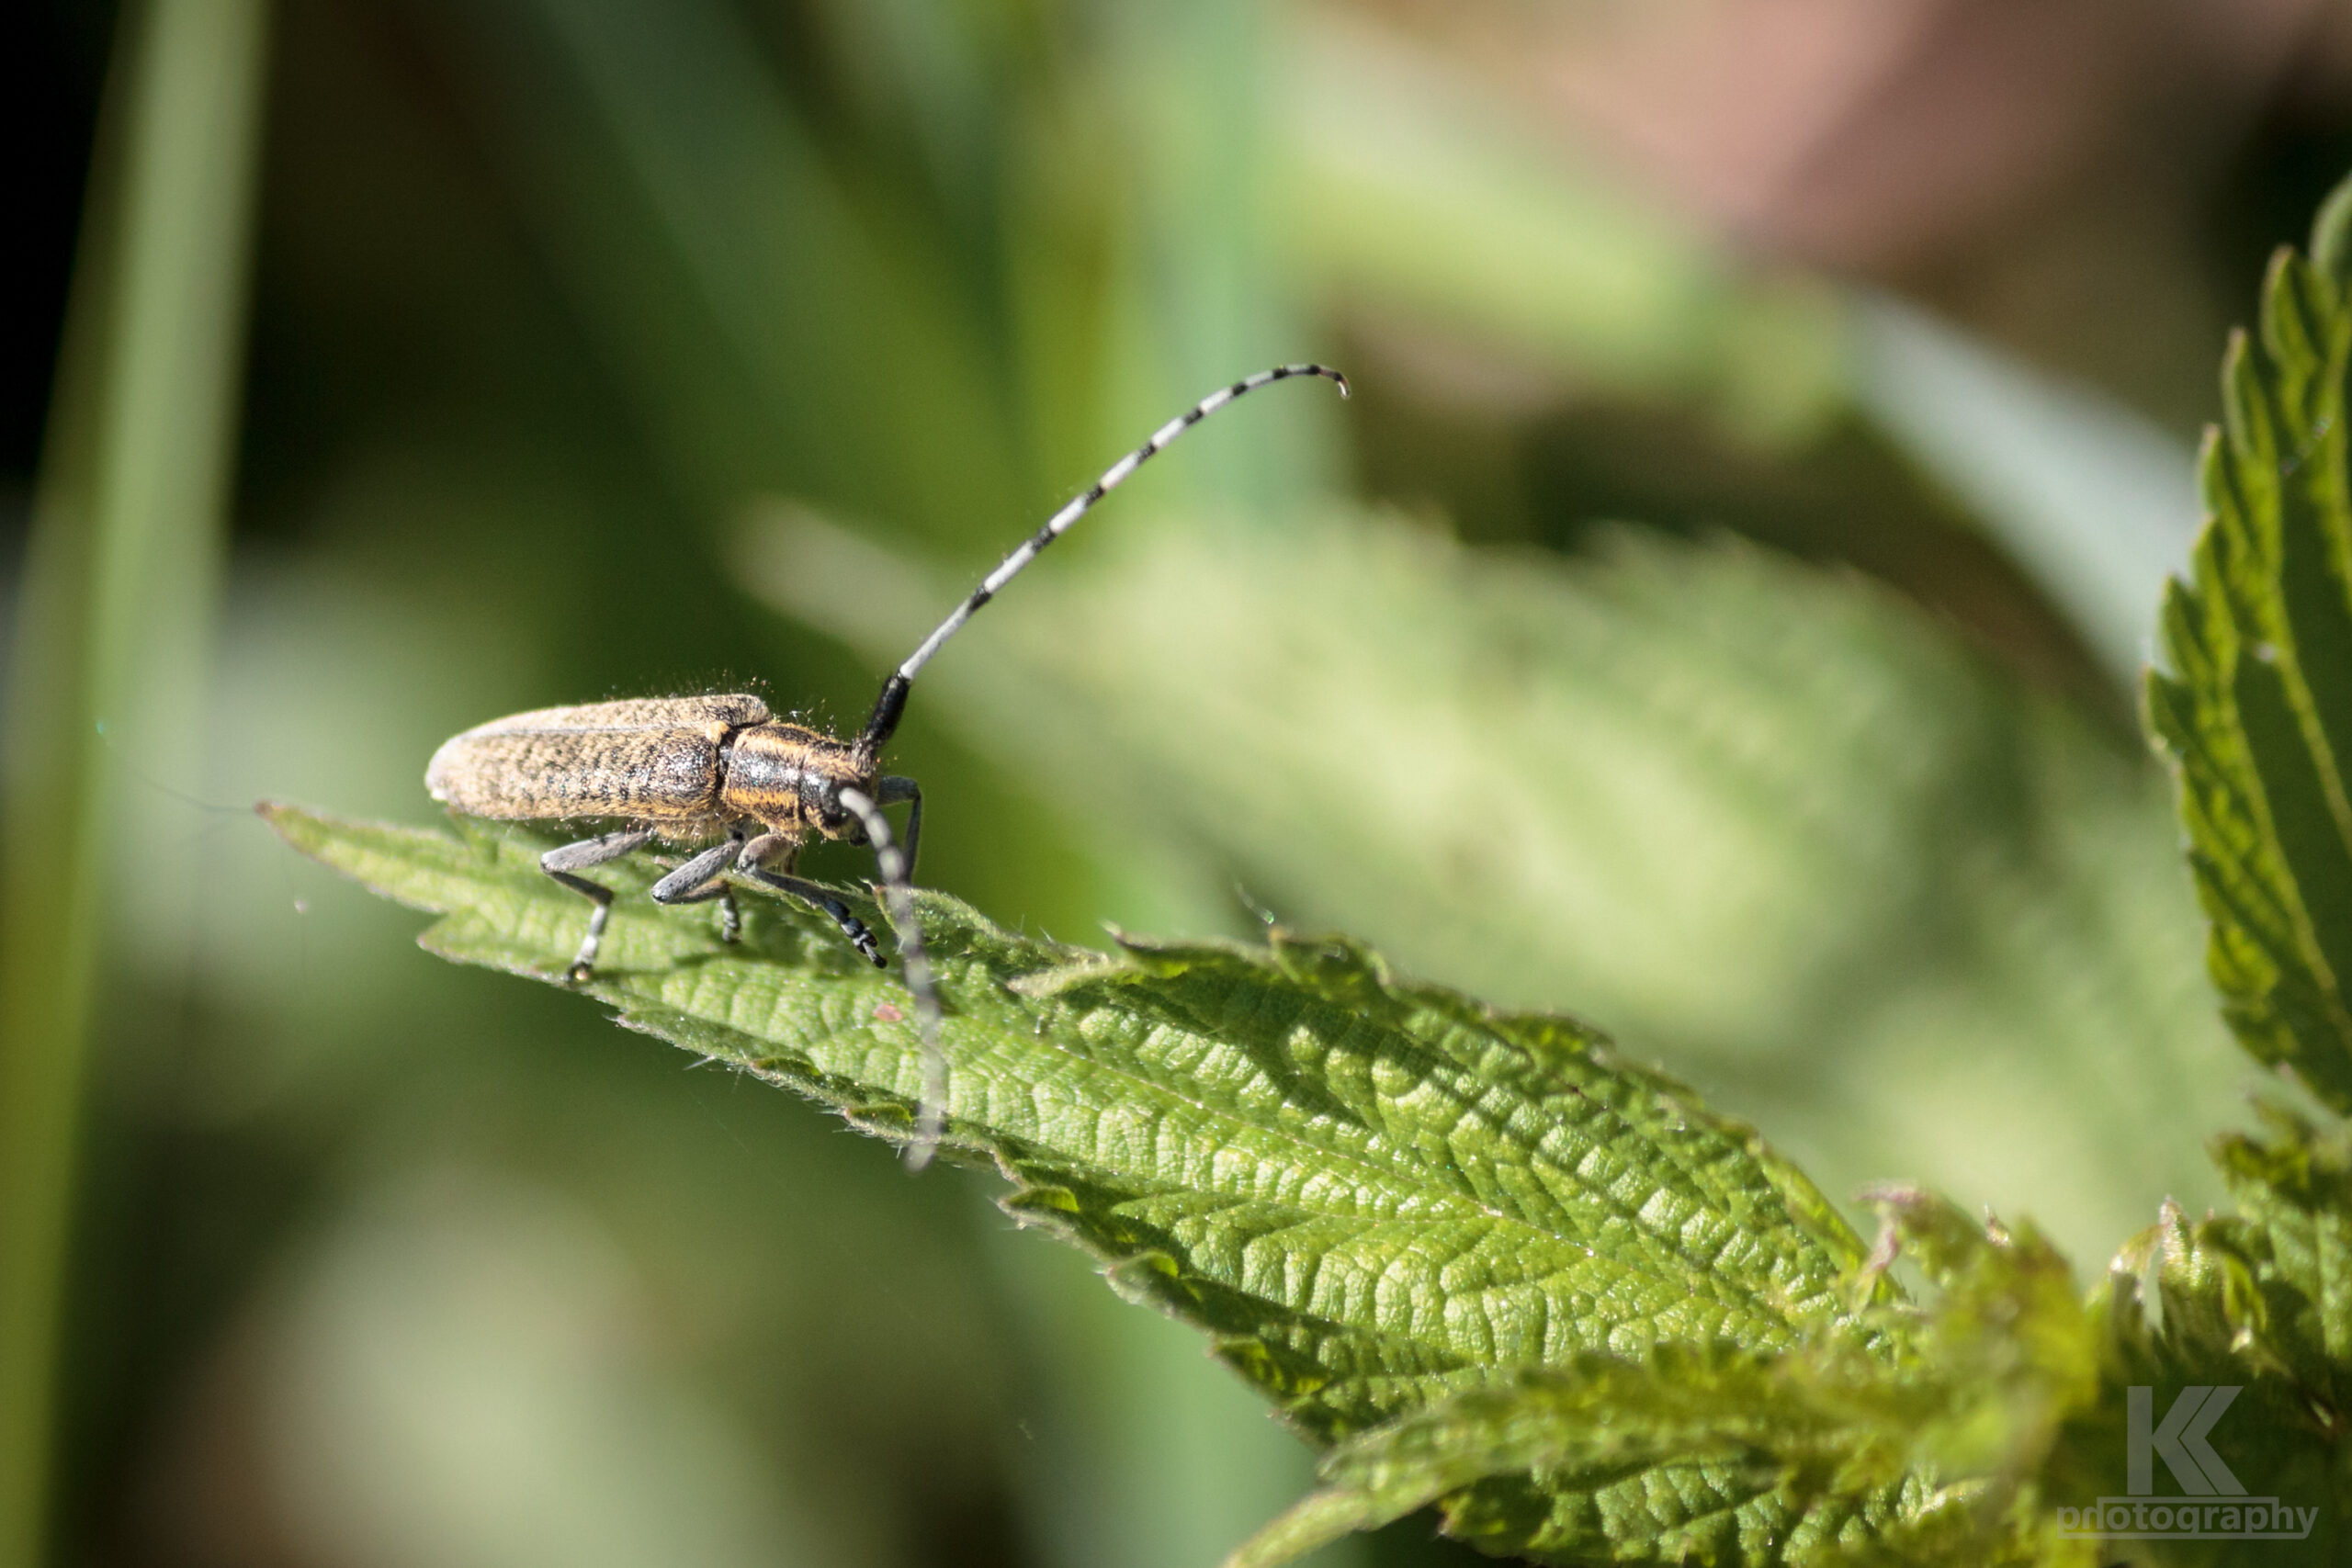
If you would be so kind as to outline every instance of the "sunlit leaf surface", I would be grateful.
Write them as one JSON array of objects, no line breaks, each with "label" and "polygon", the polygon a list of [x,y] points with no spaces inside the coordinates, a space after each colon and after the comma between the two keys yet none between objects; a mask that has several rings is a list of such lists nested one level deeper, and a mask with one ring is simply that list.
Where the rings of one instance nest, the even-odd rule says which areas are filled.
[{"label": "sunlit leaf surface", "polygon": [[[929,894],[922,905],[948,1007],[950,1145],[996,1161],[1021,1187],[1007,1203],[1019,1215],[1060,1228],[1112,1261],[1117,1283],[1218,1334],[1226,1355],[1316,1436],[1336,1438],[1419,1402],[1463,1370],[1684,1339],[1775,1347],[1840,1311],[1831,1282],[1860,1258],[1859,1243],[1800,1175],[1668,1081],[1616,1063],[1600,1036],[1566,1020],[1491,1011],[1448,991],[1407,983],[1355,945],[1277,935],[1270,948],[1133,942],[1117,957],[1039,942],[996,929],[957,901]],[[902,1134],[922,1072],[906,993],[861,962],[826,924],[762,900],[740,951],[722,945],[707,911],[663,911],[642,898],[644,868],[627,868],[594,993],[629,1024],[786,1083],[885,1134]],[[467,837],[333,820],[272,807],[272,820],[299,846],[401,901],[446,914],[423,940],[444,956],[560,980],[587,907],[537,870],[539,839],[470,828]]]},{"label": "sunlit leaf surface", "polygon": [[2089,1409],[2098,1394],[2091,1321],[2075,1297],[2066,1265],[2038,1235],[1972,1221],[1946,1201],[1913,1190],[1890,1190],[1879,1198],[1887,1224],[1881,1260],[1908,1252],[1939,1290],[1932,1308],[1883,1307],[1864,1314],[1886,1347],[1831,1332],[1784,1352],[1664,1343],[1640,1357],[1586,1355],[1564,1365],[1513,1369],[1343,1444],[1323,1461],[1323,1486],[1237,1551],[1227,1568],[1269,1568],[1347,1531],[1374,1527],[1438,1502],[1453,1532],[1489,1549],[1561,1563],[1616,1561],[1802,1564],[1884,1560],[1914,1563],[2060,1563],[2088,1560],[2088,1545],[2057,1539],[2042,1507],[2040,1469],[2062,1425]]},{"label": "sunlit leaf surface", "polygon": [[2197,545],[2194,583],[2172,586],[2161,627],[2171,671],[2153,674],[2146,688],[2151,724],[2178,767],[2192,862],[2211,928],[2209,961],[2233,1028],[2257,1058],[2289,1066],[2338,1110],[2352,1110],[2352,1014],[2345,982],[2352,959],[2352,811],[2345,770],[2352,759],[2352,496],[2348,496],[2345,383],[2352,347],[2352,257],[2346,254],[2343,193],[2324,214],[2311,261],[2283,251],[2269,274],[2257,335],[2235,340],[2225,368],[2226,425],[2207,443],[2203,475],[2210,520]]},{"label": "sunlit leaf surface", "polygon": [[[1677,1343],[1764,1354],[1837,1335],[1852,1356],[1878,1339],[1850,1311],[1861,1245],[1800,1173],[1669,1080],[1617,1063],[1600,1036],[1566,1019],[1501,1012],[1397,976],[1353,943],[1273,933],[1268,947],[1129,942],[1114,956],[1015,937],[944,896],[925,895],[922,913],[948,1009],[948,1147],[991,1162],[1016,1185],[1006,1210],[1078,1242],[1104,1261],[1113,1285],[1210,1333],[1219,1353],[1317,1441],[1340,1441],[1487,1379],[1496,1368],[1580,1365]],[[643,897],[648,868],[623,864],[603,966],[589,991],[618,1009],[623,1022],[798,1089],[884,1136],[904,1137],[922,1070],[904,991],[857,959],[822,919],[757,899],[742,945],[727,947],[705,910],[661,909]],[[295,845],[399,900],[444,915],[423,940],[444,956],[560,981],[586,908],[537,869],[541,838],[468,824],[463,835],[334,820],[273,805],[265,813]],[[1630,1476],[1571,1475],[1544,1540],[1712,1540],[1723,1527],[1771,1540],[1792,1517],[1773,1475],[1745,1463],[1714,1466],[1661,1431]],[[1534,1465],[1510,1450],[1481,1474]]]}]

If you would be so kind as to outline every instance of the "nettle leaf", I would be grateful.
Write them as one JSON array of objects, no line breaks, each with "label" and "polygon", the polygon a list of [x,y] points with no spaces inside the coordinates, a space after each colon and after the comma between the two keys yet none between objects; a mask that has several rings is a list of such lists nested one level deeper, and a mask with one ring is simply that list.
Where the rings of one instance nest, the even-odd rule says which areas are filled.
[{"label": "nettle leaf", "polygon": [[[946,1152],[993,1164],[1016,1188],[1003,1206],[1104,1258],[1114,1287],[1192,1323],[1311,1440],[1335,1444],[1516,1367],[1571,1367],[1598,1353],[1638,1359],[1664,1342],[1768,1353],[1830,1335],[1878,1344],[1860,1316],[1894,1299],[1889,1287],[1851,1279],[1867,1258],[1862,1244],[1803,1175],[1670,1079],[1619,1063],[1600,1035],[1565,1018],[1502,1013],[1438,987],[1405,982],[1357,944],[1273,932],[1267,947],[1123,942],[1110,955],[1003,931],[954,898],[925,892],[919,904],[945,1010]],[[884,1137],[908,1137],[923,1068],[909,998],[895,979],[860,962],[823,918],[747,890],[744,941],[723,945],[707,909],[663,909],[643,896],[656,869],[640,859],[607,868],[617,897],[593,994],[625,1023],[798,1090]],[[443,916],[421,940],[439,955],[559,982],[583,927],[588,907],[537,868],[549,840],[516,829],[461,821],[458,834],[345,821],[268,805],[263,811],[290,843],[383,894]],[[1657,1444],[1593,1490],[1612,1551],[1675,1558],[1706,1515],[1737,1516],[1778,1483],[1736,1465],[1677,1461]]]},{"label": "nettle leaf", "polygon": [[1658,1345],[1639,1361],[1589,1354],[1562,1368],[1520,1368],[1340,1447],[1321,1466],[1324,1485],[1229,1559],[1228,1568],[1269,1568],[1353,1530],[1374,1529],[1443,1498],[1449,1531],[1494,1551],[1577,1561],[1581,1555],[1622,1555],[1627,1547],[1668,1562],[1691,1557],[1746,1562],[1805,1561],[1850,1521],[1876,1530],[1919,1511],[1925,1488],[1903,1495],[1903,1445],[1885,1445],[1876,1426],[1804,1395],[1789,1374],[1798,1360],[1718,1345]]},{"label": "nettle leaf", "polygon": [[2341,1139],[2308,1145],[2301,1130],[2281,1122],[2270,1141],[2240,1140],[2222,1155],[2244,1209],[2241,1214],[2193,1220],[2176,1205],[2119,1254],[2089,1310],[2102,1332],[2102,1401],[2071,1419],[2047,1466],[2054,1493],[2078,1502],[2128,1495],[2127,1391],[2144,1386],[2152,1416],[2163,1417],[2192,1386],[2234,1391],[2204,1440],[2244,1491],[2312,1513],[2312,1529],[2303,1540],[2264,1541],[2261,1561],[2288,1564],[2339,1562],[2345,1558],[2352,1470],[2343,1362],[2328,1339],[2341,1332],[2345,1160]]},{"label": "nettle leaf", "polygon": [[[2238,1214],[2192,1219],[2176,1205],[2120,1251],[2094,1305],[2106,1323],[2112,1382],[2252,1383],[2247,1398],[2274,1407],[2271,1418],[2232,1423],[2233,1428],[2306,1446],[2352,1437],[2352,1130],[2321,1130],[2289,1111],[2267,1106],[2267,1135],[2219,1138],[2213,1150],[2238,1202]],[[2267,1453],[2256,1469],[2269,1474],[2287,1456]]]},{"label": "nettle leaf", "polygon": [[2039,1473],[2062,1428],[2093,1405],[2098,1394],[2095,1332],[2062,1259],[2034,1234],[1971,1221],[1940,1199],[1905,1189],[1877,1195],[1887,1225],[1879,1250],[1853,1283],[1863,1291],[1898,1253],[1910,1255],[1939,1291],[1931,1306],[1915,1310],[1881,1297],[1851,1324],[1782,1351],[1659,1343],[1639,1357],[1586,1354],[1560,1366],[1514,1369],[1341,1445],[1322,1462],[1323,1486],[1237,1552],[1227,1568],[1269,1568],[1351,1530],[1375,1528],[1434,1501],[1452,1532],[1490,1550],[1569,1564],[1598,1560],[1766,1563],[2064,1562],[2076,1548],[2052,1535]]},{"label": "nettle leaf", "polygon": [[2229,1227],[2263,1295],[2256,1337],[2306,1386],[2314,1400],[2339,1413],[2337,1425],[2352,1424],[2352,1129],[2322,1130],[2283,1111],[2265,1108],[2270,1136],[2229,1135],[2216,1141],[2213,1151],[2240,1209],[2240,1219]]},{"label": "nettle leaf", "polygon": [[2160,628],[2172,673],[2152,672],[2146,688],[2150,725],[2177,766],[2192,865],[2211,926],[2208,959],[2230,1022],[2247,1049],[2263,1061],[2288,1066],[2337,1111],[2352,1111],[2352,1013],[2345,990],[2352,961],[2352,805],[2345,770],[2352,761],[2352,492],[2347,492],[2346,367],[2352,357],[2352,253],[2343,241],[2352,186],[2323,210],[2312,261],[2282,251],[2267,280],[2257,335],[2234,339],[2224,367],[2225,424],[2206,442],[2202,476],[2210,518],[2196,546],[2193,584],[2172,584]]}]

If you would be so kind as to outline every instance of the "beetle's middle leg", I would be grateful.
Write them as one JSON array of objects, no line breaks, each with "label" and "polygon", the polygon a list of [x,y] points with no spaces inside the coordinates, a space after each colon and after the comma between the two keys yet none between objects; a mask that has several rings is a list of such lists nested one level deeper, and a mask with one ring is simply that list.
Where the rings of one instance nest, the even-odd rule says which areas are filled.
[{"label": "beetle's middle leg", "polygon": [[574,874],[616,860],[642,847],[655,836],[652,829],[641,828],[622,829],[548,851],[540,858],[540,868],[551,878],[590,898],[595,905],[586,933],[567,973],[567,980],[576,985],[589,980],[608,919],[615,894],[609,888]]},{"label": "beetle's middle leg", "polygon": [[779,833],[759,836],[741,846],[736,861],[736,869],[745,875],[810,904],[831,916],[857,951],[878,967],[886,964],[876,940],[862,921],[835,896],[818,884],[768,869],[761,863],[772,855],[789,855],[798,848],[797,841]]},{"label": "beetle's middle leg", "polygon": [[718,877],[741,849],[744,836],[740,829],[730,833],[727,840],[698,853],[665,875],[649,890],[652,899],[668,906],[718,900],[721,906],[721,940],[731,944],[740,939],[741,914],[731,888]]}]

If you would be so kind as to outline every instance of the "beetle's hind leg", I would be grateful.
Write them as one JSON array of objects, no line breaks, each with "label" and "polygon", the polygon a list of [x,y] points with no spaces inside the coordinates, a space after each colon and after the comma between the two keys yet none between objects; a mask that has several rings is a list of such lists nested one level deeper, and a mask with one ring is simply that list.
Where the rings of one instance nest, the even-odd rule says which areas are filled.
[{"label": "beetle's hind leg", "polygon": [[716,900],[721,905],[721,940],[727,943],[737,942],[741,933],[741,914],[731,888],[720,877],[729,863],[738,856],[743,845],[743,834],[738,829],[724,841],[701,852],[662,877],[650,891],[651,898],[664,905],[680,905]]},{"label": "beetle's hind leg", "polygon": [[575,874],[615,860],[641,848],[655,836],[650,828],[623,829],[548,851],[540,858],[540,868],[553,879],[591,899],[595,906],[585,935],[566,975],[568,982],[582,985],[590,979],[615,897],[611,889]]},{"label": "beetle's hind leg", "polygon": [[766,834],[741,846],[735,868],[745,875],[811,905],[831,916],[854,948],[878,968],[886,962],[871,931],[839,898],[822,886],[801,878],[767,869],[761,862],[773,854],[789,855],[797,849],[797,842],[780,834]]}]

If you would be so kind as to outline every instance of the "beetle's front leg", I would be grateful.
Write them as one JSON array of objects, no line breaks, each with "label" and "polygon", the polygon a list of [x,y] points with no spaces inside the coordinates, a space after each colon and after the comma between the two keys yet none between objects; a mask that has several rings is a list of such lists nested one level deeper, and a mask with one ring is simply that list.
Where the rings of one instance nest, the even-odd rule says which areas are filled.
[{"label": "beetle's front leg", "polygon": [[824,887],[798,877],[769,870],[761,863],[773,854],[789,857],[797,855],[798,841],[783,834],[763,835],[743,845],[737,858],[736,869],[745,875],[811,905],[831,916],[857,951],[878,967],[886,962],[872,933],[846,905]]},{"label": "beetle's front leg", "polygon": [[587,931],[567,973],[568,983],[582,984],[589,980],[608,919],[614,895],[611,889],[573,874],[616,860],[642,847],[655,836],[652,829],[625,829],[548,851],[540,858],[540,868],[553,879],[590,898],[595,905]]}]

